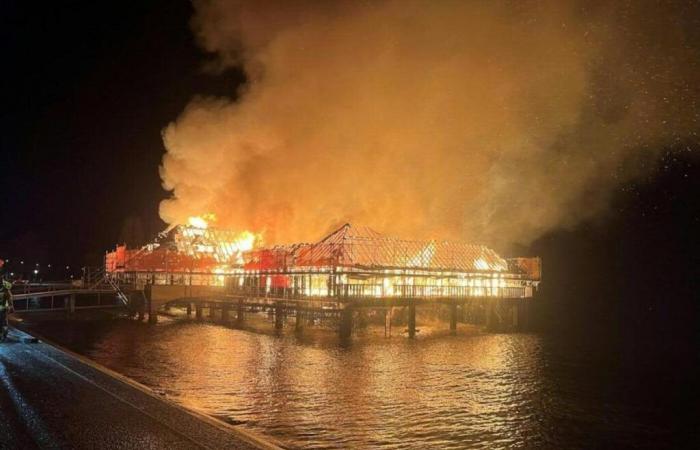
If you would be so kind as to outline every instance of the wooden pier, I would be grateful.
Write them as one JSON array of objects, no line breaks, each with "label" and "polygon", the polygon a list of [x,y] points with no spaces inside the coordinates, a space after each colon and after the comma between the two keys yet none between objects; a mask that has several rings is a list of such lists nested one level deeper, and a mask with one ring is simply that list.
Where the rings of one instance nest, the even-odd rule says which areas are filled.
[{"label": "wooden pier", "polygon": [[390,310],[399,311],[404,318],[408,337],[415,338],[419,324],[416,318],[417,309],[430,306],[442,308],[449,316],[446,327],[455,334],[459,323],[482,325],[492,331],[516,331],[524,329],[527,325],[529,304],[533,298],[483,297],[370,297],[364,298],[304,297],[252,295],[253,293],[227,293],[223,286],[198,286],[194,289],[183,286],[146,285],[143,293],[146,299],[141,316],[147,313],[150,324],[157,322],[158,312],[163,308],[177,307],[185,309],[190,317],[194,311],[196,319],[203,319],[205,309],[210,317],[218,317],[222,323],[241,325],[245,322],[246,315],[266,312],[274,318],[274,327],[279,330],[288,325],[289,319],[294,319],[293,326],[296,331],[300,331],[310,322],[318,321],[336,327],[340,339],[347,339],[351,337],[359,315],[370,312],[387,314]]}]

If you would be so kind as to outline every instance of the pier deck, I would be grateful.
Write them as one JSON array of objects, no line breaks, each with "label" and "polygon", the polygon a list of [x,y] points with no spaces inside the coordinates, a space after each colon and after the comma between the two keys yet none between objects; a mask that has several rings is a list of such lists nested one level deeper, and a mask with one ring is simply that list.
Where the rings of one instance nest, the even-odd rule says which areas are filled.
[{"label": "pier deck", "polygon": [[32,343],[30,336],[13,328],[7,342],[0,344],[0,448],[43,448],[188,449],[194,448],[233,449],[279,448],[252,434],[210,418],[186,410],[166,400],[158,398],[147,389],[82,358],[44,343]]}]

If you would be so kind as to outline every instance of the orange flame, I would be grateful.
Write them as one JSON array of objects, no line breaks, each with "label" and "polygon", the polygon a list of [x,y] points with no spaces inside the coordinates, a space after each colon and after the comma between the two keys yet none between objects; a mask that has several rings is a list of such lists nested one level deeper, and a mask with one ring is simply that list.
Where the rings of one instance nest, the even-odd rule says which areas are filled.
[{"label": "orange flame", "polygon": [[210,223],[215,221],[218,219],[214,213],[208,213],[200,216],[192,216],[188,218],[188,225],[195,228],[202,229],[207,229]]}]

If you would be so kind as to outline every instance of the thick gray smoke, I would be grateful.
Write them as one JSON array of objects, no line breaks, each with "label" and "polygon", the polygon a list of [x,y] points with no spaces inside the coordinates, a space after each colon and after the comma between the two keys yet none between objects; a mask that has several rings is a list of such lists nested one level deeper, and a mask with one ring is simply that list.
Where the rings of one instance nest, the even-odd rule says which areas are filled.
[{"label": "thick gray smoke", "polygon": [[640,173],[625,163],[631,159],[652,161],[660,150],[698,129],[697,105],[698,89],[691,80],[698,67],[698,50],[690,45],[682,8],[638,5],[645,2],[498,1],[490,2],[418,0],[348,2],[196,0],[193,28],[203,48],[214,55],[219,68],[243,66],[250,81],[230,98],[195,98],[177,120],[164,129],[165,154],[161,174],[165,188],[172,191],[172,197],[161,204],[160,214],[167,223],[183,222],[188,216],[214,212],[220,226],[264,232],[269,243],[316,239],[333,225],[349,221],[408,238],[447,238],[498,245],[528,242],[556,227],[569,226],[603,211],[612,188]]}]

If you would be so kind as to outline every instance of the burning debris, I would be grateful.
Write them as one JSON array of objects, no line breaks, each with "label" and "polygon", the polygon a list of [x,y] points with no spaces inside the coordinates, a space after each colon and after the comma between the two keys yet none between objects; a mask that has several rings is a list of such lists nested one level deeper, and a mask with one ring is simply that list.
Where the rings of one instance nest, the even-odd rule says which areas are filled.
[{"label": "burning debris", "polygon": [[210,273],[226,273],[243,265],[243,254],[253,249],[256,242],[261,242],[261,236],[247,231],[237,233],[230,230],[219,229],[209,225],[217,219],[212,213],[207,215],[191,217],[186,225],[176,225],[159,234],[157,239],[139,249],[127,249],[125,245],[117,246],[115,251],[107,253],[105,261],[108,272],[187,272]]},{"label": "burning debris", "polygon": [[172,238],[178,251],[194,258],[200,258],[208,254],[219,264],[230,266],[237,266],[243,264],[243,253],[252,250],[255,243],[261,241],[261,236],[248,231],[238,233],[228,230],[209,227],[209,223],[212,219],[212,214],[207,217],[190,217],[188,226],[180,226]]}]

